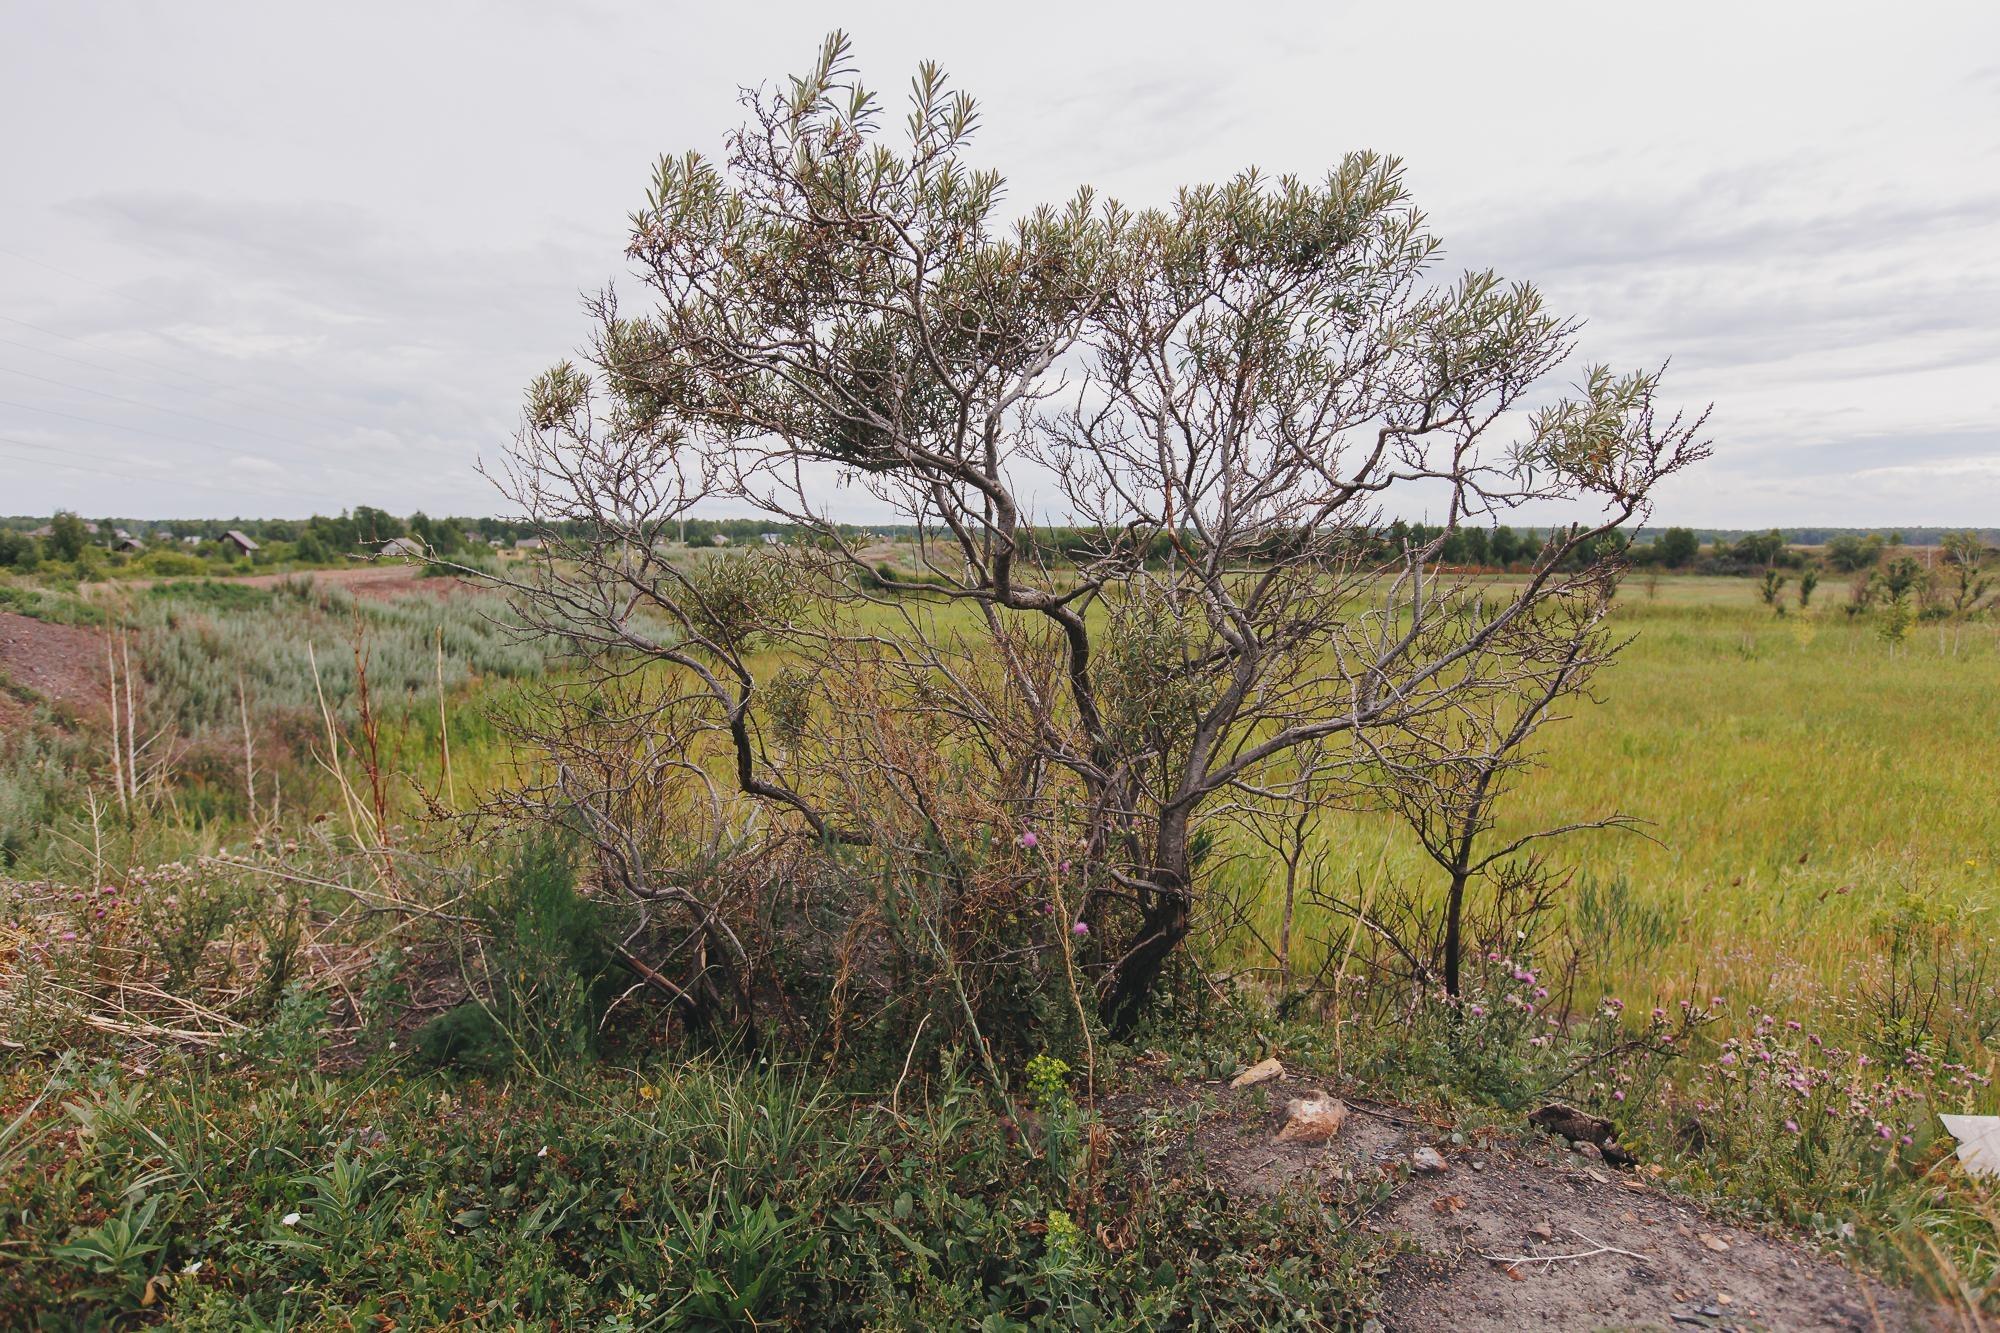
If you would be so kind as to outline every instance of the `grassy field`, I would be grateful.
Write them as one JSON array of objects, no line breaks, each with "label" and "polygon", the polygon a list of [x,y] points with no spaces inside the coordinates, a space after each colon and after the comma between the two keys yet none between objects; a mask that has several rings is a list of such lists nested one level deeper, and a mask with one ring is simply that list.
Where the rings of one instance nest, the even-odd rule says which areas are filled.
[{"label": "grassy field", "polygon": [[[1990,933],[2000,887],[2000,806],[1995,806],[1994,765],[2000,725],[2000,626],[1918,627],[1893,653],[1871,620],[1849,618],[1837,603],[1778,618],[1745,579],[1670,578],[1650,597],[1635,579],[1622,593],[1614,622],[1633,642],[1599,681],[1600,705],[1581,704],[1566,722],[1545,731],[1544,768],[1525,777],[1500,806],[1498,836],[1620,810],[1647,821],[1644,833],[1586,832],[1554,846],[1551,856],[1638,909],[1625,917],[1633,938],[1608,940],[1601,983],[1635,1006],[1677,998],[1695,981],[1752,1001],[1810,1001],[1835,988],[1880,921],[1914,897],[1935,913],[1962,916],[1966,929]],[[1439,874],[1392,821],[1363,814],[1332,814],[1319,827],[1335,873],[1433,878]],[[1306,935],[1324,940],[1336,932],[1306,911]],[[1267,898],[1259,923],[1274,930],[1279,904]]]},{"label": "grassy field", "polygon": [[[2000,621],[1919,624],[1895,647],[1880,635],[1880,618],[1846,614],[1844,586],[1823,583],[1814,605],[1802,613],[1788,588],[1786,614],[1776,615],[1748,578],[1633,575],[1621,589],[1612,624],[1630,643],[1564,721],[1543,731],[1540,764],[1499,803],[1493,840],[1618,811],[1642,821],[1639,831],[1588,831],[1543,846],[1552,862],[1575,871],[1573,900],[1589,900],[1601,937],[1587,984],[1634,1005],[1670,1004],[1696,990],[1727,995],[1737,1006],[1808,1008],[1841,1003],[1857,960],[1872,957],[1885,922],[1912,907],[1966,935],[1990,936],[2000,899],[2000,813],[1993,765],[2000,750]],[[1426,886],[1442,879],[1401,824],[1387,816],[1337,810],[1320,818],[1313,852],[1328,879]],[[1282,902],[1270,853],[1243,846],[1231,873],[1252,882],[1254,930],[1227,941],[1216,961],[1234,967],[1269,963],[1256,936],[1275,941]],[[1348,930],[1301,895],[1294,969],[1310,974]],[[876,554],[913,569],[909,554],[887,546]]]},{"label": "grassy field", "polygon": [[[22,594],[9,602],[75,671],[61,708],[7,695],[18,730],[0,741],[0,1226],[0,1325],[53,1309],[81,1327],[171,1304],[170,1323],[189,1328],[548,1323],[616,1312],[602,1327],[699,1327],[805,1318],[852,1327],[1027,1326],[1064,1306],[1078,1326],[1139,1327],[1203,1301],[1213,1326],[1267,1326],[1277,1312],[1312,1308],[1334,1327],[1369,1309],[1388,1242],[1353,1225],[1371,1195],[1244,1206],[1146,1134],[1102,1160],[1098,1113],[1026,1057],[1090,1065],[1106,1105],[1158,1094],[1148,1079],[1217,1079],[1271,1052],[1346,1089],[1420,1105],[1436,1125],[1507,1124],[1552,1092],[1616,1119],[1620,1138],[1676,1187],[1950,1292],[2000,1290],[2000,1235],[1990,1201],[1951,1171],[1934,1112],[1996,1110],[1988,1037],[2000,1026],[1991,924],[2000,847],[1990,762],[2000,723],[2000,626],[1919,626],[1896,647],[1839,602],[1775,617],[1747,579],[1630,579],[1613,614],[1632,642],[1501,805],[1499,834],[1622,811],[1647,821],[1644,834],[1596,832],[1554,844],[1572,933],[1590,943],[1567,1026],[1552,1028],[1533,974],[1510,959],[1487,970],[1462,1008],[1389,983],[1368,1008],[1266,1006],[1254,991],[1202,1013],[1177,1012],[1134,1047],[1064,1045],[1067,1024],[1002,1033],[1007,1076],[983,1082],[945,1050],[917,1060],[916,1037],[783,1075],[682,1044],[655,1010],[591,1010],[604,965],[587,943],[625,928],[607,905],[509,869],[506,843],[425,819],[425,800],[449,792],[461,807],[515,777],[513,741],[494,713],[533,698],[546,663],[501,627],[497,602],[412,588],[367,598],[288,587],[168,585],[102,604]],[[98,650],[114,622],[129,627],[142,677],[139,714],[166,761],[127,815],[108,796]],[[1439,875],[1386,818],[1329,810],[1314,829],[1325,877],[1434,892]],[[1260,965],[1279,910],[1277,866],[1233,847],[1225,887],[1248,889],[1252,929],[1206,943],[1217,972]],[[524,1045],[450,1053],[480,976]],[[1349,928],[1306,902],[1293,965],[1308,977]],[[374,836],[364,753],[378,758],[390,835]],[[370,743],[357,704],[356,648],[366,652],[377,734]],[[1047,1142],[1023,1148],[1003,1107],[1031,1104]],[[243,767],[247,734],[257,769],[254,819]]]},{"label": "grassy field", "polygon": [[[1643,820],[1643,832],[1585,832],[1548,846],[1552,861],[1575,870],[1578,895],[1611,906],[1590,983],[1635,1004],[1671,1001],[1697,986],[1753,1001],[1815,1004],[1837,996],[1883,920],[1914,901],[1967,932],[1989,933],[2000,893],[2000,812],[1994,805],[1993,757],[2000,725],[2000,622],[1918,626],[1893,650],[1872,618],[1846,616],[1835,587],[1809,612],[1774,616],[1748,579],[1674,577],[1626,582],[1613,623],[1632,640],[1587,701],[1544,732],[1543,763],[1501,801],[1495,837],[1618,811]],[[308,738],[319,726],[300,625],[313,624],[326,691],[338,711],[351,714],[355,602],[338,593],[302,621],[284,592],[185,584],[148,595],[134,611],[150,673],[186,735],[216,734],[215,788],[229,797],[239,681],[247,681],[253,711],[295,717]],[[366,603],[378,704],[388,703],[381,739],[384,766],[429,790],[442,788],[435,687],[446,686],[460,803],[509,772],[506,743],[493,726],[490,706],[529,665],[522,649],[492,634],[475,605],[418,597]],[[1331,810],[1318,822],[1315,851],[1328,878],[1424,887],[1440,877],[1392,818]],[[1310,973],[1346,930],[1302,896],[1294,966]],[[1253,925],[1273,940],[1281,902],[1254,887],[1278,876],[1254,848],[1231,871],[1253,885]],[[225,801],[194,805],[221,820],[183,829],[189,850],[210,851],[234,837]],[[1247,933],[1227,942],[1216,961],[1233,967],[1266,962]]]}]

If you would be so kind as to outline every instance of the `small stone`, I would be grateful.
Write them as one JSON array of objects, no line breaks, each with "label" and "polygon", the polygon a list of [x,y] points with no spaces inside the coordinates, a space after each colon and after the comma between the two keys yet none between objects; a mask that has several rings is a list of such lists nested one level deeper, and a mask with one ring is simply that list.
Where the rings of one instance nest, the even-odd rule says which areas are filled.
[{"label": "small stone", "polygon": [[1712,1234],[1701,1233],[1698,1238],[1701,1244],[1710,1251],[1718,1253],[1726,1252],[1731,1248],[1729,1243]]},{"label": "small stone", "polygon": [[1278,1141],[1313,1144],[1326,1142],[1339,1132],[1347,1116],[1347,1109],[1342,1101],[1329,1097],[1292,1099],[1287,1103],[1284,1122],[1277,1136]]},{"label": "small stone", "polygon": [[1552,1241],[1554,1237],[1554,1232],[1552,1227],[1548,1222],[1544,1221],[1535,1224],[1529,1228],[1530,1234],[1545,1241]]},{"label": "small stone", "polygon": [[1603,1160],[1602,1150],[1595,1144],[1583,1139],[1573,1144],[1573,1149],[1586,1160],[1599,1161]]},{"label": "small stone", "polygon": [[1429,1174],[1439,1174],[1448,1170],[1448,1164],[1437,1150],[1429,1146],[1421,1146],[1411,1153],[1410,1158],[1413,1169],[1420,1173]]},{"label": "small stone", "polygon": [[1233,1079],[1230,1086],[1237,1089],[1248,1087],[1284,1077],[1284,1067],[1277,1058],[1273,1057],[1261,1061],[1245,1070]]}]

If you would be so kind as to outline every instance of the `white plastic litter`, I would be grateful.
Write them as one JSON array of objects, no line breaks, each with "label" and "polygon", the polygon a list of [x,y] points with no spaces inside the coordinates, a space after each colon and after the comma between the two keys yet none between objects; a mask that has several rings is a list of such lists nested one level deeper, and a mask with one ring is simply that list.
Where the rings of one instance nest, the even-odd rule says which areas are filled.
[{"label": "white plastic litter", "polygon": [[1940,1119],[1947,1131],[1960,1142],[1956,1154],[1969,1175],[2000,1175],[2000,1116],[1941,1115]]}]

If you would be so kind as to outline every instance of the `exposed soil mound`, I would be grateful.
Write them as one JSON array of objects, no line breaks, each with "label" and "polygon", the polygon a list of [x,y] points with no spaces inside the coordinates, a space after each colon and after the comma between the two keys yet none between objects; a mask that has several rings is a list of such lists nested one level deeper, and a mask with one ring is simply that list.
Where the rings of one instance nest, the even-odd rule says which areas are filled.
[{"label": "exposed soil mound", "polygon": [[[390,598],[419,593],[442,596],[471,587],[461,579],[424,577],[419,566],[396,561],[382,564],[358,564],[344,567],[224,578],[212,581],[254,588],[271,588],[288,581],[309,581],[326,586],[337,586],[363,597]],[[124,591],[141,590],[162,582],[179,582],[184,580],[130,579],[84,585],[85,595],[95,598]]]},{"label": "exposed soil mound", "polygon": [[1286,1101],[1320,1095],[1321,1084],[1295,1078],[1237,1092],[1214,1083],[1167,1091],[1165,1101],[1203,1107],[1186,1140],[1213,1178],[1240,1198],[1266,1197],[1291,1184],[1320,1185],[1342,1179],[1395,1181],[1390,1195],[1370,1216],[1371,1225],[1410,1236],[1417,1249],[1396,1258],[1386,1280],[1381,1324],[1387,1330],[1549,1329],[1888,1330],[1946,1327],[1940,1311],[1799,1246],[1731,1223],[1650,1184],[1646,1171],[1621,1171],[1531,1129],[1455,1147],[1447,1129],[1427,1123],[1416,1112],[1350,1097],[1351,1112],[1337,1136],[1319,1146],[1278,1140]]},{"label": "exposed soil mound", "polygon": [[26,716],[31,703],[20,692],[83,715],[106,708],[107,670],[103,631],[85,627],[54,624],[9,612],[0,612],[0,726],[13,726]]}]

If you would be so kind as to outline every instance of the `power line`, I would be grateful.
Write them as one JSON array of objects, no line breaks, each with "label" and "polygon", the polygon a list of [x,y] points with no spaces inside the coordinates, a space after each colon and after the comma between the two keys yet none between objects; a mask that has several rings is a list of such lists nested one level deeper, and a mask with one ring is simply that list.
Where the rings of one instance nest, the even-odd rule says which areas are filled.
[{"label": "power line", "polygon": [[[259,392],[118,349],[100,346],[70,334],[65,334],[14,316],[0,314],[0,320],[50,336],[117,356],[172,374],[179,375],[231,393],[254,393]],[[278,410],[307,421],[317,415],[328,421],[367,430],[378,430],[382,427],[330,412],[299,408],[266,392],[265,397],[279,405]],[[192,347],[186,341],[165,333],[149,330],[152,335],[184,347]]]},{"label": "power line", "polygon": [[0,320],[34,330],[43,334],[122,357],[173,374],[181,375],[224,390],[236,391],[240,387],[115,348],[102,348],[74,335],[67,334],[12,316],[0,314]]},{"label": "power line", "polygon": [[[201,448],[215,450],[229,456],[243,456],[247,451],[235,450],[209,442],[104,420],[0,399],[0,407],[11,407],[107,428],[123,430]],[[269,488],[317,500],[323,497],[317,493],[276,485]],[[276,462],[253,454],[259,461]]]},{"label": "power line", "polygon": [[[12,339],[0,338],[0,344],[30,351],[38,355],[61,360],[80,366],[113,375],[122,375],[141,383],[173,392],[184,393],[196,392],[185,386],[137,375],[130,371]],[[58,337],[65,336],[44,330]],[[10,318],[0,314],[0,319]]]},{"label": "power line", "polygon": [[[40,467],[49,467],[118,480],[134,480],[130,474],[73,462],[53,462],[41,459],[21,459]],[[181,475],[148,476],[144,480],[149,484],[161,482],[212,492],[216,489],[193,478]],[[19,446],[27,449],[62,453],[54,448],[0,435],[0,444]]]},{"label": "power line", "polygon": [[[18,460],[39,467],[54,468],[121,481],[141,481],[148,485],[165,484],[199,490],[206,494],[220,495],[230,493],[206,480],[180,473],[149,474],[143,477],[135,477],[129,473],[67,461],[22,458],[16,454],[8,454]],[[0,435],[0,443],[67,456],[67,452],[50,446],[40,445]],[[321,498],[288,488],[277,487],[287,493],[316,499]]]},{"label": "power line", "polygon": [[0,245],[0,253],[90,286],[133,303],[177,317],[178,313],[156,303],[132,296],[96,279],[80,274]]},{"label": "power line", "polygon": [[280,444],[293,445],[299,441],[250,428],[242,427],[225,421],[114,394],[88,386],[74,384],[0,365],[0,373],[8,373],[70,390],[91,394],[112,401],[152,411],[163,412],[205,424],[262,437]]}]

